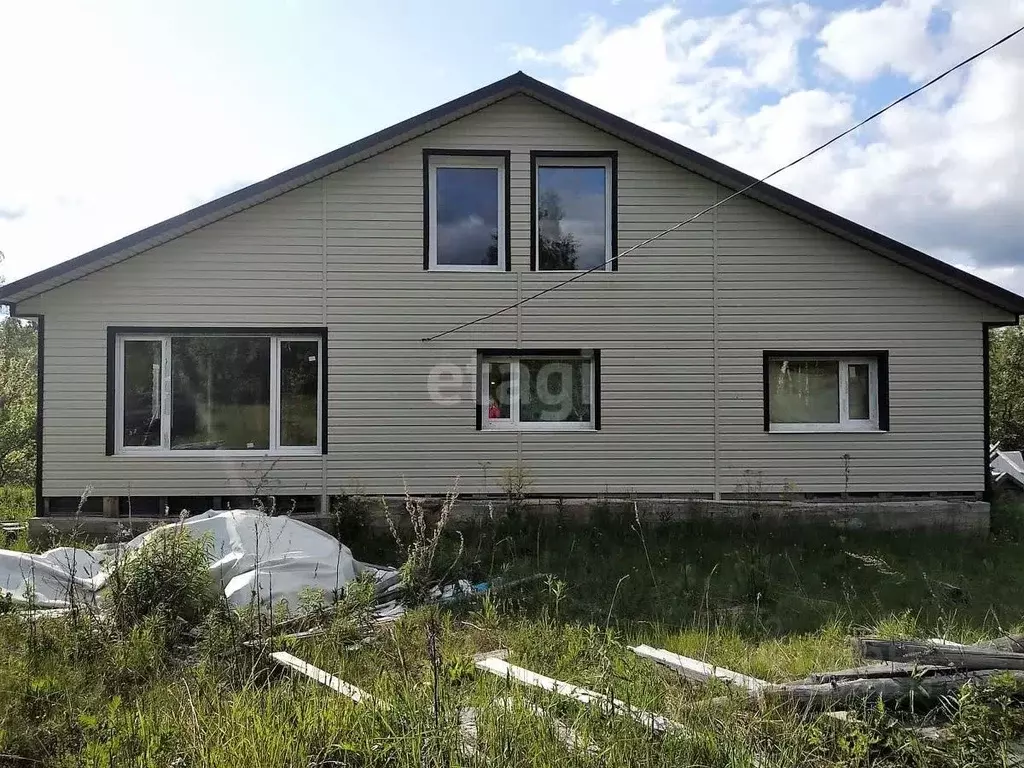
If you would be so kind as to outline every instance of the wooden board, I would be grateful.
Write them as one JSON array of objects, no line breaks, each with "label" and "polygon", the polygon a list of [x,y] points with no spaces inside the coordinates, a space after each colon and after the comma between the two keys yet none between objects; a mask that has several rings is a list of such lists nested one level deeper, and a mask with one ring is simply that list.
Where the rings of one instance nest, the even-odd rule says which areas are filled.
[{"label": "wooden board", "polygon": [[477,668],[508,680],[514,680],[525,685],[549,691],[585,704],[597,704],[603,711],[613,714],[621,714],[629,716],[646,727],[659,732],[683,730],[683,726],[657,714],[636,709],[621,701],[591,690],[554,679],[508,663],[503,659],[493,656],[483,655],[476,657],[474,664]]},{"label": "wooden board", "polygon": [[676,654],[666,650],[645,645],[639,645],[628,649],[639,655],[671,668],[687,679],[702,682],[711,679],[716,679],[745,690],[753,695],[758,695],[768,684],[767,682],[698,660]]},{"label": "wooden board", "polygon": [[326,686],[347,697],[357,703],[374,701],[373,697],[366,692],[286,652],[275,652],[270,655],[274,661]]}]

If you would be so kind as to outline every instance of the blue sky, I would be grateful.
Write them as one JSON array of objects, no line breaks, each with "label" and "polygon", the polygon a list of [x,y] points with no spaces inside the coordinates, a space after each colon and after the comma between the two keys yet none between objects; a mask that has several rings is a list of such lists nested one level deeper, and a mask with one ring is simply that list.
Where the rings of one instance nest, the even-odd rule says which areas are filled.
[{"label": "blue sky", "polygon": [[[0,250],[6,255],[0,274],[17,279],[365,135],[515,71],[523,70],[750,173],[769,171],[951,63],[1024,22],[1024,0],[867,0],[856,5],[844,2],[629,2],[409,3],[269,2],[128,2],[62,3],[38,1],[0,6],[0,92],[5,114],[0,123]],[[1024,44],[1024,35],[976,67],[808,166],[779,179],[779,185],[1020,292],[1024,286]]]}]

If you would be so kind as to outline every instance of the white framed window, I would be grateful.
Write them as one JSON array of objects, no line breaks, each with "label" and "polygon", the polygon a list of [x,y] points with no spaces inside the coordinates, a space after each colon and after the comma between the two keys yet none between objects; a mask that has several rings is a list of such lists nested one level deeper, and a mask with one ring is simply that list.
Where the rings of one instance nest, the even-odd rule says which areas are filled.
[{"label": "white framed window", "polygon": [[568,271],[598,269],[610,271],[617,269],[616,253],[617,245],[616,207],[617,185],[617,153],[565,152],[532,152],[533,180],[533,268],[539,271]]},{"label": "white framed window", "polygon": [[424,178],[426,227],[424,268],[431,270],[474,271],[505,271],[508,267],[508,208],[507,193],[509,153],[468,150],[424,150]]},{"label": "white framed window", "polygon": [[887,430],[887,387],[884,379],[887,374],[887,362],[884,354],[870,353],[843,355],[801,353],[788,355],[765,353],[765,429],[772,432],[871,432]]},{"label": "white framed window", "polygon": [[200,331],[165,332],[117,332],[114,341],[112,404],[113,453],[125,455],[189,455],[318,454],[322,452],[323,398],[323,335],[283,334],[242,331],[228,333]]},{"label": "white framed window", "polygon": [[525,351],[488,351],[480,354],[479,424],[483,430],[544,431],[583,431],[599,429],[599,351]]}]

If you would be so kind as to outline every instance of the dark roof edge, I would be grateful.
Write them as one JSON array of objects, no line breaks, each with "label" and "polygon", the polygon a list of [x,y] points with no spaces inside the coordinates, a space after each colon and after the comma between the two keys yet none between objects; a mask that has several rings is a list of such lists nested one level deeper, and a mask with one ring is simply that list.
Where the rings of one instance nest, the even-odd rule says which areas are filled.
[{"label": "dark roof edge", "polygon": [[[904,265],[916,267],[927,275],[940,280],[1009,312],[1024,316],[1024,297],[814,204],[767,183],[759,183],[745,195],[802,219]],[[736,191],[756,182],[755,178],[596,106],[530,77],[530,89],[543,101],[550,101],[615,133],[649,151],[653,149],[667,159]]]},{"label": "dark roof edge", "polygon": [[95,249],[0,287],[0,303],[6,303],[9,297],[124,250],[135,247],[178,228],[238,206],[245,207],[247,202],[304,177],[341,162],[350,157],[371,149],[375,146],[395,139],[435,121],[441,121],[457,112],[471,108],[478,103],[495,100],[506,92],[523,88],[523,78],[531,79],[520,71],[512,75],[388,127],[342,147],[162,221]]},{"label": "dark roof edge", "polygon": [[[18,295],[22,292],[130,248],[138,247],[180,228],[184,230],[210,216],[209,222],[252,204],[261,196],[281,194],[306,176],[326,175],[328,168],[434,122],[454,118],[455,113],[522,91],[671,161],[736,191],[756,181],[750,176],[520,72],[509,76],[323,155],[74,258],[0,287],[0,303],[9,302],[11,296],[19,296],[19,301],[37,294]],[[1008,312],[1024,316],[1024,297],[1019,295],[768,184],[762,182],[746,195],[945,283]]]}]

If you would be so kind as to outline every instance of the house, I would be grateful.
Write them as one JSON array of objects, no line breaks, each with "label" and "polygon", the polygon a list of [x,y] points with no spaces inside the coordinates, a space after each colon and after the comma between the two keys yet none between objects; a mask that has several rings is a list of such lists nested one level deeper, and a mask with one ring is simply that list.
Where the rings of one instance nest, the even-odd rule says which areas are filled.
[{"label": "house", "polygon": [[[87,511],[147,510],[166,499],[222,500],[261,491],[316,506],[341,493],[442,493],[459,477],[464,494],[500,493],[509,483],[535,495],[575,497],[617,493],[724,498],[736,493],[927,494],[977,499],[989,477],[986,373],[988,328],[1017,322],[1023,298],[765,184],[619,259],[617,254],[706,209],[752,181],[745,175],[519,72],[371,136],[0,289],[0,298],[17,316],[38,317],[41,334],[39,514],[60,515],[91,487]],[[531,299],[592,267],[593,273]]]}]

